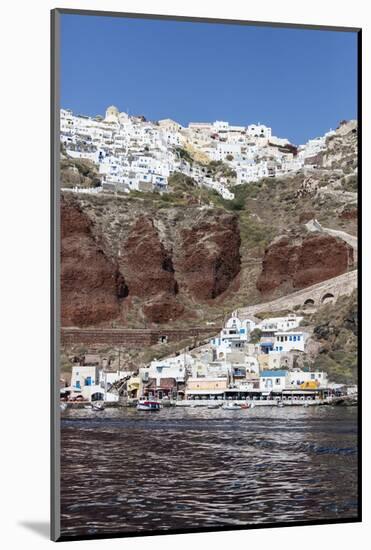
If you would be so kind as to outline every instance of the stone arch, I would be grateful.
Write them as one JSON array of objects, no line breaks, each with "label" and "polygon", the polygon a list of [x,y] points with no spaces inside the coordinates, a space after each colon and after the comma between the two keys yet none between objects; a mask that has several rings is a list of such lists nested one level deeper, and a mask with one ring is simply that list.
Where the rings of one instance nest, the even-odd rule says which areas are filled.
[{"label": "stone arch", "polygon": [[335,297],[331,292],[326,292],[328,293],[324,294],[321,300],[321,304],[334,301]]},{"label": "stone arch", "polygon": [[308,307],[316,305],[315,304],[315,303],[314,299],[310,298],[309,298],[305,300],[303,305]]}]

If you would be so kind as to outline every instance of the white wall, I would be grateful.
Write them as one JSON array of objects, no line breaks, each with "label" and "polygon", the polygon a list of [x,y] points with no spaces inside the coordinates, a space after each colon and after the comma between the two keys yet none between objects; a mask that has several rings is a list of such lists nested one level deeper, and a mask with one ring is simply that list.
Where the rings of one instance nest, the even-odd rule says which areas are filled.
[{"label": "white wall", "polygon": [[307,334],[298,330],[297,332],[277,332],[275,336],[274,346],[274,350],[279,351],[283,353],[288,352],[294,350],[304,351]]}]

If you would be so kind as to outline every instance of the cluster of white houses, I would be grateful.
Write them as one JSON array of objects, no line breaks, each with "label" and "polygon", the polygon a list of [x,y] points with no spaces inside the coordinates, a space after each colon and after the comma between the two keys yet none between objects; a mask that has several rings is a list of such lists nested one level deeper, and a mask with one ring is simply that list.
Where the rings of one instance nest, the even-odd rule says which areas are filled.
[{"label": "cluster of white houses", "polygon": [[[62,109],[60,116],[60,138],[69,157],[89,159],[98,165],[103,189],[107,191],[149,191],[153,190],[166,191],[169,175],[175,172],[180,172],[192,177],[201,186],[205,186],[216,191],[226,199],[233,199],[234,195],[230,188],[232,184],[255,182],[262,178],[278,176],[297,172],[325,147],[326,138],[331,132],[322,137],[311,140],[305,145],[298,148],[291,145],[288,140],[273,136],[271,128],[257,123],[246,126],[237,126],[221,121],[210,123],[189,123],[187,128],[170,119],[150,123],[142,117],[130,116],[111,105],[106,111],[105,117],[91,117],[73,114],[70,110]],[[178,151],[184,147],[196,150],[207,163],[211,161],[224,161],[235,174],[233,181],[222,175],[211,175],[203,163],[191,162]]]},{"label": "cluster of white houses", "polygon": [[71,386],[61,390],[74,398],[80,396],[87,400],[102,399],[109,401],[118,401],[120,383],[128,400],[135,400],[143,396],[176,401],[203,400],[225,400],[229,399],[266,401],[283,400],[313,400],[327,397],[333,390],[325,372],[316,372],[299,367],[305,352],[305,347],[308,334],[300,329],[300,322],[303,318],[293,314],[285,317],[270,318],[262,321],[255,319],[240,319],[236,313],[229,318],[221,332],[210,340],[208,345],[190,351],[185,350],[177,355],[154,361],[135,372],[107,372],[96,364],[80,365],[73,367]]}]

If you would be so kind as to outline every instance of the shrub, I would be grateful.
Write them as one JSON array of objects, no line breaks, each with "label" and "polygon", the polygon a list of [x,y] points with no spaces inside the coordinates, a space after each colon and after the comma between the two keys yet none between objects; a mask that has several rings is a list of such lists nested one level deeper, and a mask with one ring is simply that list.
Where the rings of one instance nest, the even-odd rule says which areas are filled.
[{"label": "shrub", "polygon": [[250,332],[250,342],[253,343],[258,343],[260,340],[262,335],[262,331],[259,329],[257,328]]}]

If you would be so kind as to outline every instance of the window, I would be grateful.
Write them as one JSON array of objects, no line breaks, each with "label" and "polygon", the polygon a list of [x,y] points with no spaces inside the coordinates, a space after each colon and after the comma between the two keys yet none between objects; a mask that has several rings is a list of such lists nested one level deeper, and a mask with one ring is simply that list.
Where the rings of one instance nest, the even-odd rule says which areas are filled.
[{"label": "window", "polygon": [[275,380],[275,384],[278,385],[280,384],[280,378],[276,378]]},{"label": "window", "polygon": [[289,341],[292,341],[292,336],[289,336]]},{"label": "window", "polygon": [[311,380],[315,380],[315,373],[312,373],[311,376]]},{"label": "window", "polygon": [[301,336],[298,335],[297,338],[298,342],[299,340],[300,342]]},{"label": "window", "polygon": [[296,341],[296,336],[294,334],[293,339],[293,341]]}]

